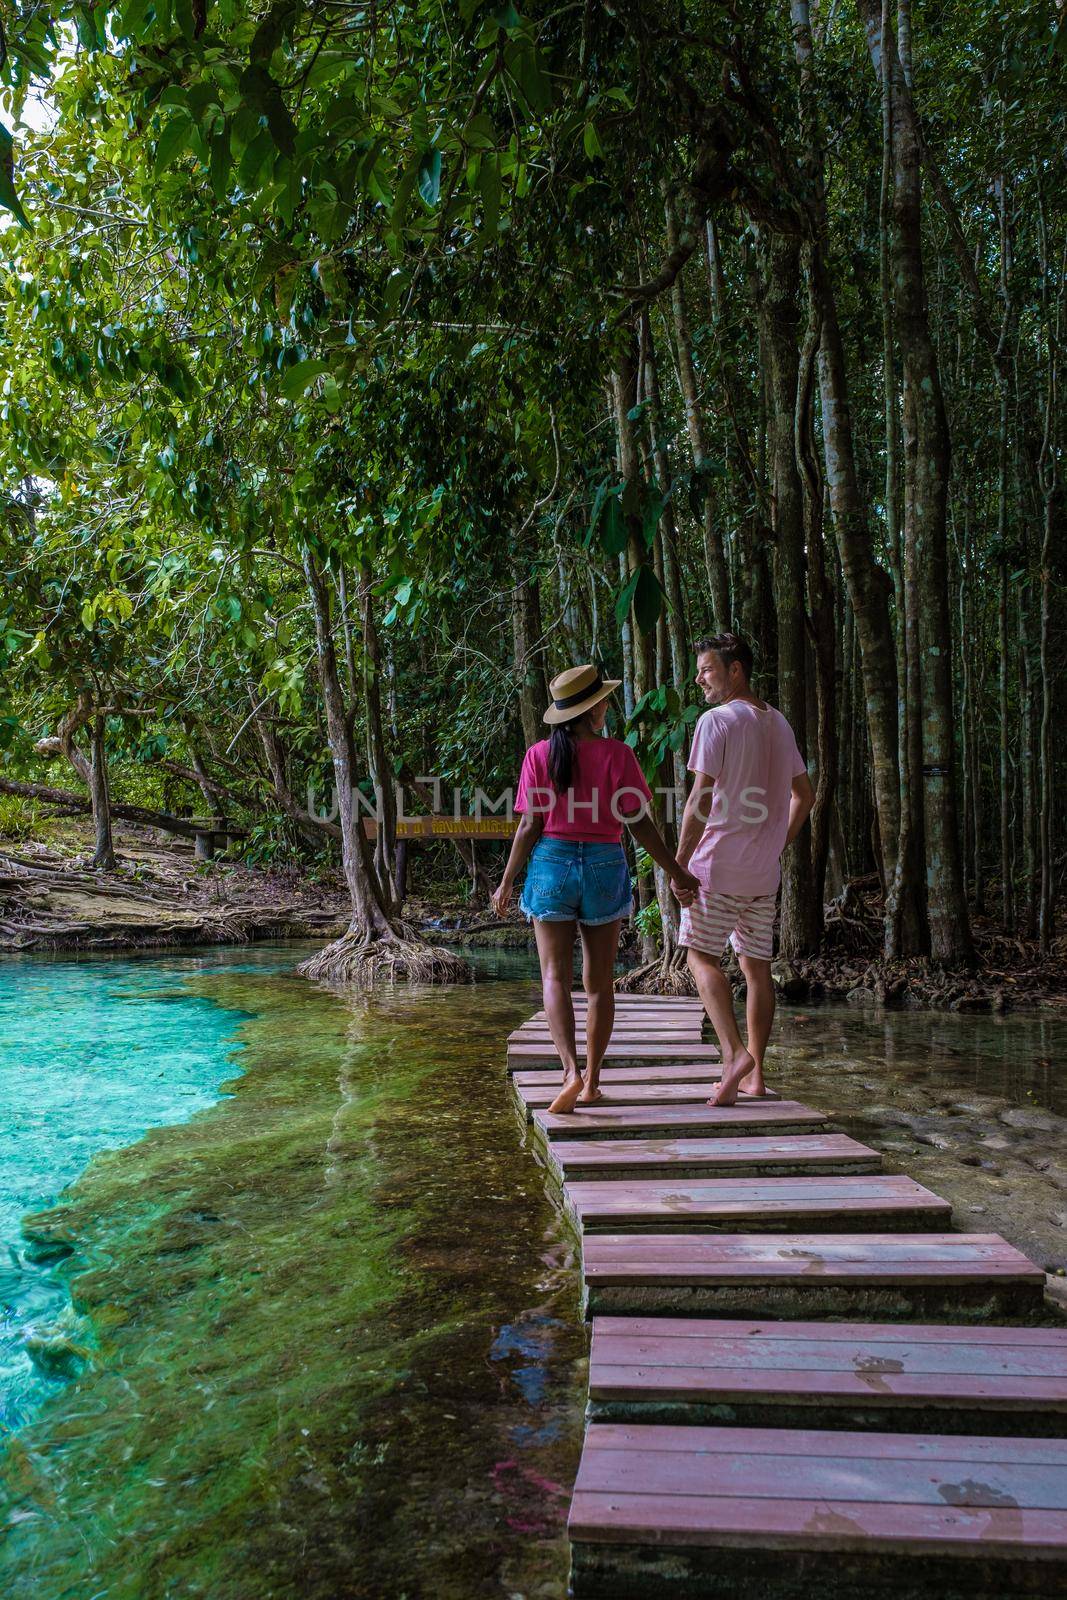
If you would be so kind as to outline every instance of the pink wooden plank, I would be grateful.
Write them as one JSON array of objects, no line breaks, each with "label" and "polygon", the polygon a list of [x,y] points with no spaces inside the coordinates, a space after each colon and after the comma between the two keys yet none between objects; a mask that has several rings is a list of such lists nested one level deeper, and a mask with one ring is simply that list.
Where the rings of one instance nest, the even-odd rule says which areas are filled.
[{"label": "pink wooden plank", "polygon": [[[586,1451],[618,1452],[630,1456],[637,1451],[666,1455],[694,1456],[719,1459],[740,1454],[807,1459],[817,1455],[849,1460],[869,1467],[872,1455],[872,1434],[863,1432],[829,1432],[825,1430],[703,1426],[688,1427],[666,1424],[596,1422],[588,1425]],[[1009,1460],[1056,1469],[1067,1468],[1067,1439],[1021,1439],[929,1433],[878,1435],[877,1459],[921,1464],[950,1462],[983,1469],[990,1464]],[[1067,1477],[1058,1487],[1067,1507]]]},{"label": "pink wooden plank", "polygon": [[895,1215],[914,1224],[924,1221],[946,1223],[952,1214],[950,1204],[907,1176],[872,1174],[839,1176],[735,1177],[649,1181],[567,1182],[564,1191],[566,1201],[583,1229],[671,1225],[737,1226],[744,1220],[755,1226],[781,1227],[791,1221],[863,1222],[866,1217]]},{"label": "pink wooden plank", "polygon": [[1067,1549],[1067,1514],[1060,1511],[1032,1511],[1009,1507],[866,1506],[846,1500],[779,1501],[721,1498],[710,1500],[649,1494],[631,1495],[582,1492],[574,1495],[567,1532],[575,1543],[646,1544],[698,1547],[846,1551],[894,1554],[950,1554],[956,1557],[988,1557],[1063,1560]]},{"label": "pink wooden plank", "polygon": [[[636,1040],[632,1045],[620,1039],[611,1041],[605,1050],[605,1059],[638,1057],[643,1060],[675,1060],[686,1063],[704,1062],[719,1059],[718,1046],[710,1044],[661,1040],[648,1042]],[[508,1059],[517,1061],[558,1060],[558,1053],[551,1041],[514,1042],[508,1045]]]},{"label": "pink wooden plank", "polygon": [[[822,1343],[904,1339],[911,1345],[926,1343],[940,1344],[947,1337],[960,1344],[1035,1349],[1044,1346],[1059,1348],[1067,1339],[1067,1330],[1057,1327],[974,1326],[906,1325],[851,1322],[791,1321],[601,1315],[594,1320],[594,1337],[597,1329],[605,1336],[661,1338],[675,1340],[721,1335],[758,1340],[770,1337],[778,1342],[818,1340]],[[953,1235],[967,1241],[980,1237],[987,1243],[997,1239],[997,1235]],[[892,1236],[893,1244],[901,1244],[898,1236]],[[924,1245],[934,1242],[926,1235]]]},{"label": "pink wooden plank", "polygon": [[[941,1489],[946,1481],[955,1483],[964,1505],[993,1506],[1014,1503],[1031,1509],[1067,1511],[1067,1454],[1062,1453],[1052,1462],[1020,1459],[1003,1445],[997,1454],[973,1457],[957,1449],[935,1459],[913,1450],[905,1457],[889,1455],[882,1449],[883,1435],[867,1436],[867,1456],[810,1445],[799,1462],[796,1450],[750,1451],[743,1442],[730,1454],[705,1455],[698,1447],[660,1450],[643,1441],[631,1449],[606,1449],[587,1441],[578,1480],[581,1490],[611,1494],[640,1492],[682,1496],[733,1497],[770,1500],[801,1498],[808,1502],[830,1499],[870,1504],[920,1505],[945,1504]],[[792,1490],[789,1475],[802,1475],[802,1483]],[[789,1440],[789,1431],[780,1430],[778,1440]]]},{"label": "pink wooden plank", "polygon": [[554,1140],[548,1149],[553,1163],[568,1180],[597,1177],[606,1169],[628,1169],[639,1171],[671,1170],[676,1168],[718,1170],[765,1165],[792,1165],[816,1169],[824,1165],[854,1164],[873,1171],[881,1167],[881,1158],[877,1152],[842,1134],[808,1134],[773,1137],[748,1136],[739,1138],[594,1140]]},{"label": "pink wooden plank", "polygon": [[[706,1073],[703,1082],[657,1083],[632,1082],[627,1081],[602,1084],[602,1098],[598,1103],[604,1111],[617,1106],[690,1104],[704,1105],[715,1089],[720,1073]],[[554,1083],[549,1086],[533,1086],[519,1090],[520,1097],[530,1109],[547,1107],[559,1093],[560,1079],[558,1074]]]},{"label": "pink wooden plank", "polygon": [[[602,1068],[600,1081],[602,1086],[610,1084],[657,1083],[682,1083],[706,1080],[710,1069],[708,1064],[697,1063],[690,1065],[670,1063],[652,1064],[637,1063],[633,1065],[607,1065]],[[518,1089],[555,1085],[558,1089],[561,1075],[558,1062],[554,1067],[523,1069],[512,1074],[512,1080]]]},{"label": "pink wooden plank", "polygon": [[1045,1274],[998,1236],[857,1234],[848,1235],[608,1234],[593,1234],[583,1239],[583,1271],[586,1282],[600,1286],[630,1286],[645,1283],[700,1286],[749,1282],[782,1283],[801,1279],[826,1284],[915,1284],[972,1283],[995,1279],[1042,1286]]},{"label": "pink wooden plank", "polygon": [[1021,1377],[1067,1381],[1067,1332],[1058,1345],[1019,1343],[1016,1347],[967,1341],[956,1328],[944,1328],[941,1340],[912,1341],[908,1327],[882,1329],[876,1338],[833,1339],[776,1337],[771,1329],[759,1337],[736,1337],[727,1322],[698,1321],[698,1327],[718,1329],[688,1337],[667,1337],[653,1333],[639,1335],[605,1332],[602,1319],[596,1318],[593,1329],[591,1363],[594,1371],[638,1369],[651,1381],[659,1373],[666,1381],[674,1371],[702,1373],[709,1386],[722,1379],[726,1372],[763,1378],[778,1372],[792,1378],[802,1373],[833,1374],[859,1379],[928,1376]]},{"label": "pink wooden plank", "polygon": [[533,1118],[535,1124],[545,1136],[590,1137],[666,1134],[682,1132],[707,1136],[774,1129],[824,1126],[828,1119],[824,1113],[792,1101],[749,1100],[726,1108],[704,1106],[668,1105],[644,1107],[624,1106],[606,1110],[597,1105],[576,1107],[573,1113],[560,1116],[536,1109]]}]

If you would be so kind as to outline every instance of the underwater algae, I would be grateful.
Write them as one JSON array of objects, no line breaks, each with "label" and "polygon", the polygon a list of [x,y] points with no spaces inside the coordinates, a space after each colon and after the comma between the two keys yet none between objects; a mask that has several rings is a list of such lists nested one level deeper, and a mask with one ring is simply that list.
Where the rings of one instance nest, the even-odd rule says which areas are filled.
[{"label": "underwater algae", "polygon": [[474,1600],[479,1595],[563,1596],[566,1578],[565,1514],[581,1436],[583,1341],[566,1238],[503,1099],[502,1038],[532,1004],[524,982],[349,1000],[289,977],[222,970],[197,979],[190,990],[249,1016],[238,1029],[243,1074],[225,1086],[231,1096],[182,1125],[154,1130],[134,1146],[98,1157],[58,1205],[27,1222],[30,1240],[74,1252],[59,1267],[98,1346],[92,1366],[50,1401],[0,1458],[6,1537],[0,1548],[0,1586],[16,1600],[145,1600],[181,1596]]}]

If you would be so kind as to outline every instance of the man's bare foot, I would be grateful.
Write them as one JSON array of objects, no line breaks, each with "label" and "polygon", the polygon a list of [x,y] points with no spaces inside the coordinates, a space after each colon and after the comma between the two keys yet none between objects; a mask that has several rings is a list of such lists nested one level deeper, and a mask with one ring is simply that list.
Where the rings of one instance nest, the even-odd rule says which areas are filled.
[{"label": "man's bare foot", "polygon": [[766,1097],[767,1093],[761,1065],[756,1065],[753,1070],[742,1079],[738,1086],[738,1094],[745,1097],[758,1098]]},{"label": "man's bare foot", "polygon": [[575,1074],[566,1078],[563,1087],[548,1109],[551,1114],[561,1114],[573,1112],[574,1107],[578,1100],[583,1089],[583,1081],[580,1075]]},{"label": "man's bare foot", "polygon": [[747,1050],[743,1049],[730,1059],[724,1056],[722,1078],[714,1094],[709,1097],[708,1104],[712,1106],[729,1107],[736,1103],[740,1083],[756,1071],[756,1063]]},{"label": "man's bare foot", "polygon": [[597,1083],[585,1083],[583,1087],[578,1099],[578,1104],[593,1104],[603,1099],[603,1095]]}]

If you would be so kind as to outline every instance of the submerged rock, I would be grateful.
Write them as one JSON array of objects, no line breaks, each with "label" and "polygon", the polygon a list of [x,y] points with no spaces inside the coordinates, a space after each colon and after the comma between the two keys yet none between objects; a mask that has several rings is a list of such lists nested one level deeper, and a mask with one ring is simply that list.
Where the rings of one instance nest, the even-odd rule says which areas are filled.
[{"label": "submerged rock", "polygon": [[47,1377],[54,1379],[71,1379],[80,1376],[92,1358],[89,1349],[61,1333],[50,1332],[29,1335],[24,1342],[24,1348],[36,1367]]}]

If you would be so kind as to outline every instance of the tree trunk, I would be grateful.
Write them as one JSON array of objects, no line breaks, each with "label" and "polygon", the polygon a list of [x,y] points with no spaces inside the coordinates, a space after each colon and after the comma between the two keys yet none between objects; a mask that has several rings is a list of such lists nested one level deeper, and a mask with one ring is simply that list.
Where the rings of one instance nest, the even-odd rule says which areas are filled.
[{"label": "tree trunk", "polygon": [[813,199],[811,205],[813,241],[809,271],[811,291],[820,320],[819,378],[824,458],[831,513],[842,569],[852,609],[861,662],[868,728],[873,756],[873,778],[883,882],[892,883],[896,869],[900,814],[900,796],[897,662],[889,604],[890,584],[874,553],[869,513],[857,471],[845,352],[829,261],[829,231],[826,207],[823,140],[816,113],[813,50],[808,0],[792,0],[791,9],[795,47],[801,76],[807,156]]},{"label": "tree trunk", "polygon": [[381,653],[374,610],[374,600],[370,568],[364,565],[360,573],[363,644],[363,680],[371,776],[376,799],[380,796],[381,822],[377,831],[375,855],[376,870],[383,895],[392,914],[399,911],[395,877],[396,827],[397,816],[394,781],[385,744],[381,687],[382,671]]},{"label": "tree trunk", "polygon": [[115,869],[117,862],[112,838],[111,812],[105,740],[105,717],[97,710],[91,720],[91,759],[90,788],[95,840],[93,867],[110,871]]},{"label": "tree trunk", "polygon": [[[795,237],[771,231],[765,239],[763,284],[760,300],[761,342],[769,360],[771,492],[772,526],[775,542],[774,580],[778,626],[778,704],[792,727],[802,754],[807,750],[806,613],[805,521],[803,491],[796,458],[795,429],[798,390],[799,242]],[[811,872],[810,833],[805,829],[783,857],[780,950],[784,957],[810,955],[817,949],[818,927]]]},{"label": "tree trunk", "polygon": [[959,853],[953,737],[951,625],[949,608],[947,558],[947,500],[950,465],[950,447],[938,361],[930,332],[921,240],[920,145],[917,126],[891,29],[882,38],[881,0],[859,0],[875,71],[879,76],[883,49],[892,89],[893,187],[892,258],[896,331],[901,351],[905,389],[905,450],[907,469],[904,534],[911,534],[921,569],[918,627],[922,674],[923,811],[931,953],[936,962],[947,967],[971,966],[974,959]]},{"label": "tree trunk", "polygon": [[[694,474],[703,483],[703,538],[714,613],[714,632],[731,628],[732,612],[727,564],[721,529],[717,520],[714,481],[707,473],[708,462],[697,379],[693,359],[684,294],[683,273],[678,272],[671,289],[678,370]],[[668,197],[666,207],[667,248],[672,252],[678,248],[678,228],[673,202]]]},{"label": "tree trunk", "polygon": [[511,610],[514,670],[519,687],[519,705],[524,741],[527,747],[540,741],[546,734],[542,718],[549,699],[544,663],[544,651],[539,589],[536,576],[529,572],[529,562],[519,551],[512,558]]},{"label": "tree trunk", "polygon": [[355,799],[355,758],[351,721],[346,714],[333,635],[329,592],[324,574],[310,548],[303,547],[302,561],[312,606],[320,682],[335,779],[344,873],[351,900],[351,920],[346,934],[297,968],[300,973],[311,978],[337,981],[372,980],[379,974],[425,981],[454,981],[471,977],[467,963],[425,942],[414,930],[398,922],[389,912],[387,898],[379,884]]}]

